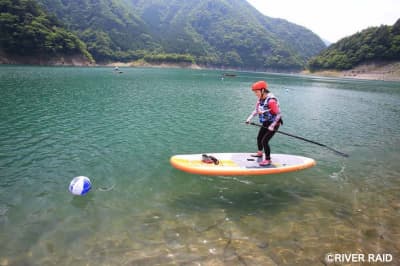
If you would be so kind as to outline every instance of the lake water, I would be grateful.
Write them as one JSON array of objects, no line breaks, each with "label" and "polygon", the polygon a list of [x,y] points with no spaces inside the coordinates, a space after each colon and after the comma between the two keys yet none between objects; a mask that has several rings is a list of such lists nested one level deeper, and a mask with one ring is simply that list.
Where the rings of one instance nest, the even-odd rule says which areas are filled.
[{"label": "lake water", "polygon": [[[222,71],[168,69],[122,68],[123,74],[116,74],[112,68],[81,68],[1,66],[0,71],[0,265],[326,265],[327,254],[390,254],[393,260],[383,265],[400,265],[400,83],[323,78],[259,73],[237,73],[236,77],[221,78]],[[265,78],[273,93],[279,98],[285,124],[280,129],[319,142],[351,155],[346,159],[320,146],[278,134],[271,140],[272,152],[302,155],[313,158],[318,162],[314,168],[286,174],[262,176],[212,177],[191,175],[172,168],[168,161],[173,154],[219,152],[255,152],[257,128],[244,123],[256,100],[250,89],[252,82]],[[88,176],[92,182],[92,191],[81,197],[69,194],[68,186],[72,178],[81,175]]]}]

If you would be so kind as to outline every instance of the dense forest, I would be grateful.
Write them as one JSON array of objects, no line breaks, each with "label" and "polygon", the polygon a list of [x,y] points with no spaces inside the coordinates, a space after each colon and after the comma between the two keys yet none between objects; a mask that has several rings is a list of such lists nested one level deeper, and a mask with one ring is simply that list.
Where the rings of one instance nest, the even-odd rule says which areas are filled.
[{"label": "dense forest", "polygon": [[78,51],[94,58],[99,63],[118,61],[128,62],[141,59],[150,62],[188,62],[211,67],[224,67],[254,70],[299,70],[305,67],[307,60],[321,51],[326,47],[319,37],[307,29],[284,20],[271,18],[264,16],[244,0],[188,0],[184,1],[174,0],[96,0],[0,0],[1,18],[1,49],[9,53],[18,53],[32,55],[39,53],[73,53]]},{"label": "dense forest", "polygon": [[70,55],[80,54],[85,56],[90,61],[94,61],[91,55],[88,51],[85,44],[73,33],[65,29],[54,16],[49,15],[41,9],[34,0],[0,0],[0,45],[2,52],[14,55],[22,55],[53,56],[57,54]]},{"label": "dense forest", "polygon": [[309,71],[314,71],[327,69],[342,70],[350,69],[362,63],[366,63],[376,61],[391,61],[400,60],[400,19],[392,26],[383,25],[379,27],[371,27],[353,35],[342,39],[336,43],[331,45],[317,56],[311,59],[308,64]]}]

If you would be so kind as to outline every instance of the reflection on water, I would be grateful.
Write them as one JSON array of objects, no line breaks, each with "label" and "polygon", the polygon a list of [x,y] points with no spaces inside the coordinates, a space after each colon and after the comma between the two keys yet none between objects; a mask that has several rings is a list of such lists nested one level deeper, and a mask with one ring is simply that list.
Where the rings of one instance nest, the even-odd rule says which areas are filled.
[{"label": "reflection on water", "polygon": [[[327,265],[326,254],[392,254],[393,261],[383,265],[399,265],[400,253],[400,181],[399,176],[400,96],[397,83],[370,82],[251,73],[239,73],[236,78],[221,80],[219,71],[203,71],[160,69],[125,69],[123,74],[114,76],[109,68],[64,68],[0,67],[0,240],[0,265]],[[299,172],[270,176],[216,177],[196,176],[173,170],[168,161],[170,155],[182,153],[254,151],[257,129],[243,124],[254,103],[254,97],[248,89],[252,81],[265,78],[280,100],[285,116],[285,131],[318,141],[350,154],[349,158],[341,157],[324,148],[284,136],[276,136],[272,141],[273,152],[296,154],[312,157],[318,162],[314,168]],[[73,176],[90,176],[93,189],[85,197],[75,197],[68,193],[68,185]]]}]

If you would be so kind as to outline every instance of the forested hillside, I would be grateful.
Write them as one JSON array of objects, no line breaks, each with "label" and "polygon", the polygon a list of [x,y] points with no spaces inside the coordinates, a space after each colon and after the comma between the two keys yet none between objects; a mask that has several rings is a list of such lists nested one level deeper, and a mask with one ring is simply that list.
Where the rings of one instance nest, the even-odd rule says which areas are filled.
[{"label": "forested hillside", "polygon": [[295,70],[302,69],[309,58],[326,47],[319,37],[303,27],[282,20],[265,17],[244,0],[187,0],[183,1],[173,0],[100,0],[96,1],[86,0],[37,0],[41,5],[56,16],[70,30],[77,34],[86,44],[89,51],[98,62],[144,60],[154,62],[191,62],[206,66],[219,67],[227,67],[257,70],[273,69],[280,70]]},{"label": "forested hillside", "polygon": [[351,69],[360,64],[376,61],[391,61],[400,60],[400,19],[392,26],[371,27],[353,35],[345,38],[330,46],[320,54],[309,61],[308,68],[313,71],[328,69],[341,70]]},{"label": "forested hillside", "polygon": [[151,30],[151,35],[160,42],[166,53],[189,53],[195,56],[197,62],[201,64],[234,67],[241,67],[249,69],[262,69],[269,68],[292,69],[301,68],[310,57],[325,48],[320,38],[307,29],[283,20],[265,17],[244,0],[232,0],[228,1],[214,0],[205,0],[201,1],[191,0],[182,1],[176,0],[127,0]]},{"label": "forested hillside", "polygon": [[66,26],[77,34],[87,45],[88,49],[97,61],[130,60],[142,57],[144,50],[154,50],[160,46],[153,41],[149,34],[147,25],[131,11],[123,1],[119,0],[99,0],[95,1],[87,0],[37,0],[44,8],[56,15]]},{"label": "forested hillside", "polygon": [[51,57],[59,54],[68,55],[84,55],[90,61],[94,60],[87,50],[85,44],[73,33],[63,28],[56,18],[43,11],[34,0],[0,0],[0,52],[12,55],[28,56],[32,55]]}]

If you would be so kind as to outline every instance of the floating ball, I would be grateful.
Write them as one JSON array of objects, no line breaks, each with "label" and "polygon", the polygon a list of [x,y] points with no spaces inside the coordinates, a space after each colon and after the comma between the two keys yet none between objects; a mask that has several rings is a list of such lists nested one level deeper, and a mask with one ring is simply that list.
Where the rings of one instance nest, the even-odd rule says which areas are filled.
[{"label": "floating ball", "polygon": [[91,188],[91,183],[89,178],[84,176],[80,176],[73,178],[74,179],[70,182],[69,189],[70,192],[75,195],[85,195]]}]

